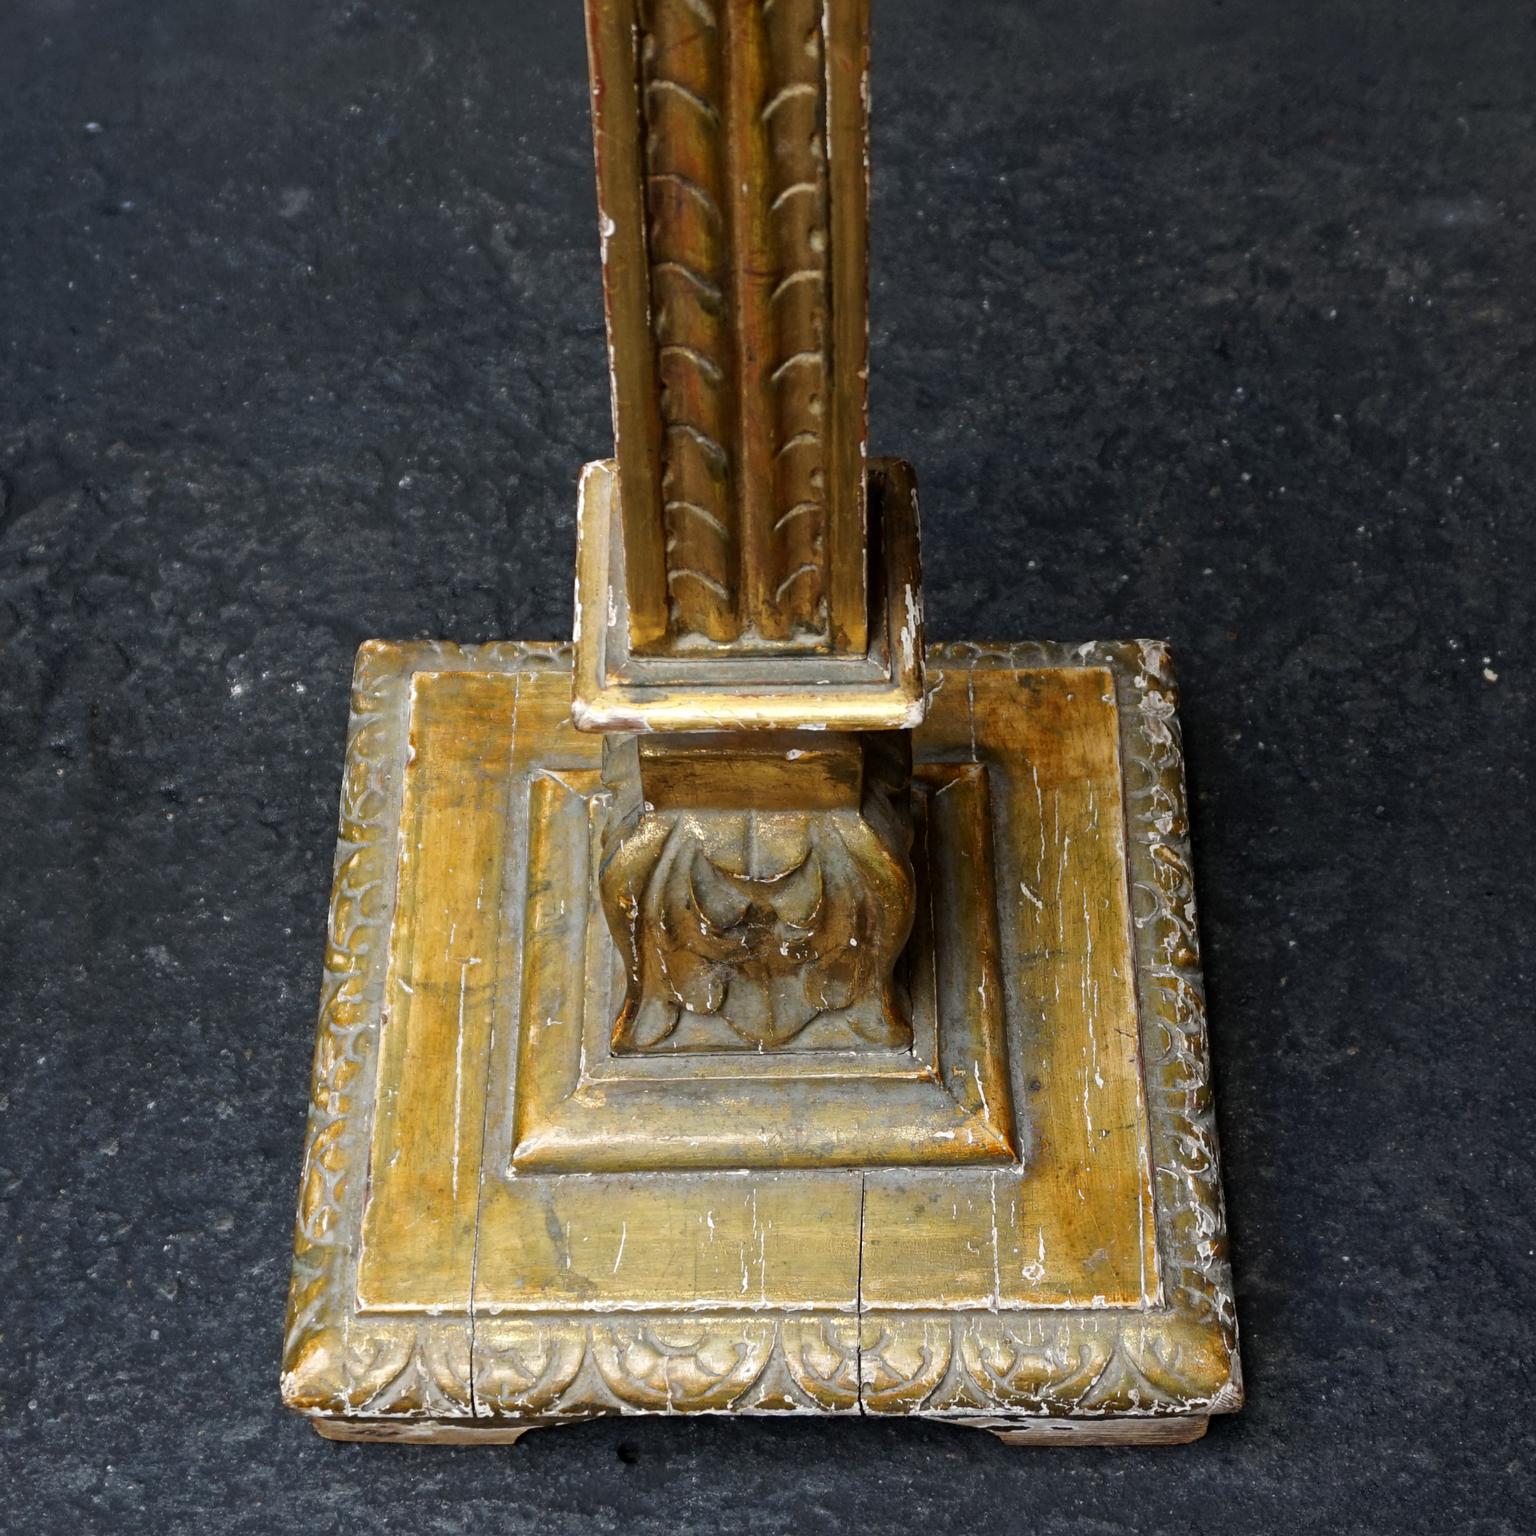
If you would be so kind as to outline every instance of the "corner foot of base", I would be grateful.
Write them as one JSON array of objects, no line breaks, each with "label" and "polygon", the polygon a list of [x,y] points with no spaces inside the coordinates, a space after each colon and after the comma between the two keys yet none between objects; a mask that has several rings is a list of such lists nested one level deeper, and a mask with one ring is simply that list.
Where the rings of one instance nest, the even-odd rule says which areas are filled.
[{"label": "corner foot of base", "polygon": [[514,1425],[468,1421],[458,1422],[450,1420],[388,1422],[316,1418],[311,1421],[316,1432],[324,1439],[341,1442],[443,1445],[512,1445],[533,1430],[542,1426],[536,1424]]},{"label": "corner foot of base", "polygon": [[1188,1443],[1204,1437],[1209,1424],[1209,1416],[1182,1415],[1098,1420],[1041,1419],[1008,1425],[988,1424],[975,1426],[987,1429],[1006,1445],[1058,1445],[1167,1445]]}]

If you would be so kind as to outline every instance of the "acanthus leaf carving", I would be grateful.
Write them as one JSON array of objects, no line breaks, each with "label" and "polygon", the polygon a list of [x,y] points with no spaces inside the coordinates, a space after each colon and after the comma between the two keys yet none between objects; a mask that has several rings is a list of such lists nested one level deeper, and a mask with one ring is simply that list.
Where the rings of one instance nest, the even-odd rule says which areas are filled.
[{"label": "acanthus leaf carving", "polygon": [[777,1323],[772,1319],[690,1320],[676,1319],[611,1322],[590,1329],[591,1356],[605,1384],[628,1406],[656,1411],[709,1411],[729,1408],[747,1394],[765,1372],[778,1340]]},{"label": "acanthus leaf carving", "polygon": [[[613,799],[599,884],[604,910],[627,971],[626,997],[613,1028],[613,1048],[620,1053],[655,1049],[669,1043],[685,1017],[724,1026],[706,1037],[713,1048],[783,1049],[816,1021],[840,1031],[848,1048],[905,1049],[912,1041],[910,1010],[895,977],[896,962],[912,928],[916,901],[906,789],[911,763],[902,740],[866,737],[855,745],[864,787],[858,807],[795,811],[721,806],[656,808],[644,798],[632,744],[614,743],[605,754],[605,780]],[[742,758],[743,800],[750,805],[754,772],[785,772],[785,764]]]}]

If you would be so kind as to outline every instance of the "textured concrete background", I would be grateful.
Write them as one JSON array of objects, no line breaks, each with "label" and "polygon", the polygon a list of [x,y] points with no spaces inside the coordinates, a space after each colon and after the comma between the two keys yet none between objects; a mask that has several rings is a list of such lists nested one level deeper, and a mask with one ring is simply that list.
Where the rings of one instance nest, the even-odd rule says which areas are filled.
[{"label": "textured concrete background", "polygon": [[560,637],[569,633],[575,471],[609,444],[580,21],[575,0],[11,0],[0,9],[0,1188],[0,1523],[24,1530],[780,1531],[869,1530],[1528,1532],[1535,1526],[1527,1390],[1536,1364],[1530,790],[1536,262],[1536,26],[1519,0],[876,2],[875,446],[913,457],[924,480],[931,627],[937,638],[1169,634],[1182,668],[1220,1106],[1251,1407],[1185,1451],[1024,1452],[970,1431],[899,1424],[615,1423],[539,1435],[510,1451],[326,1447],[277,1407],[275,1381],[352,650],[365,636]]}]

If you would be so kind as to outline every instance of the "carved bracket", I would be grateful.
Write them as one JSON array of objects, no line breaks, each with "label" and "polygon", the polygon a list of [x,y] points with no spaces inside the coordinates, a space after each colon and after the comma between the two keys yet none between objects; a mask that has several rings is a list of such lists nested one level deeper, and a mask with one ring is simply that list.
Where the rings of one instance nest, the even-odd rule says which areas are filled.
[{"label": "carved bracket", "polygon": [[915,904],[909,807],[910,741],[905,734],[838,736],[808,731],[608,739],[603,776],[613,800],[599,881],[604,911],[627,970],[629,987],[612,1036],[616,1052],[685,1048],[773,1050],[792,1045],[814,1021],[820,1038],[850,1049],[905,1049],[913,1039],[909,1011],[893,975],[912,926]]}]

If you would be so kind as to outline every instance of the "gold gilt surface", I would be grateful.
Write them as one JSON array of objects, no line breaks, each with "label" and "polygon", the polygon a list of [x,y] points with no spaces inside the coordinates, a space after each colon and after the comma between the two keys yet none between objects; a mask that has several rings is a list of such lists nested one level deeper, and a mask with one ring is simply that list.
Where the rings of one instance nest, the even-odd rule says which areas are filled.
[{"label": "gold gilt surface", "polygon": [[[832,1163],[887,1164],[1009,1161],[1015,1154],[995,930],[988,908],[979,915],[988,935],[977,945],[961,927],[966,908],[955,900],[971,872],[956,842],[932,838],[933,854],[925,863],[924,914],[907,980],[915,1022],[910,1049],[875,1051],[835,1044],[818,1047],[814,1026],[788,1048],[643,1057],[614,1051],[611,1026],[624,994],[615,947],[595,903],[571,901],[567,893],[591,890],[599,851],[587,799],[599,787],[589,775],[542,778],[530,786],[527,861],[529,890],[514,1062],[510,1030],[492,1064],[491,1105],[515,1105],[511,1145],[502,1145],[503,1114],[488,1130],[493,1165],[518,1169],[621,1173],[649,1169],[820,1168]],[[935,797],[932,821],[940,834],[975,807],[980,785],[940,781],[961,793]],[[595,1204],[606,1186],[593,1185]]]},{"label": "gold gilt surface", "polygon": [[864,443],[867,365],[867,0],[779,0],[765,6],[726,0],[589,0],[586,5],[606,311],[612,361],[616,452],[626,493],[623,540],[628,556],[628,638],[636,652],[864,653],[867,639]]},{"label": "gold gilt surface", "polygon": [[601,742],[572,728],[568,647],[371,644],[358,657],[283,1378],[285,1399],[331,1433],[447,1439],[616,1412],[923,1413],[1039,1438],[1187,1438],[1242,1397],[1212,1119],[1174,686],[1160,645],[940,647],[929,652],[929,713],[914,739],[927,903],[912,946],[914,1035],[911,1052],[698,1053],[626,1058],[605,1050],[619,970],[590,886]]},{"label": "gold gilt surface", "polygon": [[586,730],[678,732],[807,727],[837,731],[893,730],[917,725],[923,716],[923,629],[916,478],[910,465],[898,459],[876,458],[868,463],[869,510],[877,556],[871,556],[872,612],[865,649],[857,653],[764,657],[719,650],[662,657],[641,655],[630,648],[630,611],[636,580],[629,550],[632,541],[627,509],[637,496],[628,478],[621,508],[620,477],[615,460],[584,465],[578,502],[574,647],[574,720]]}]

